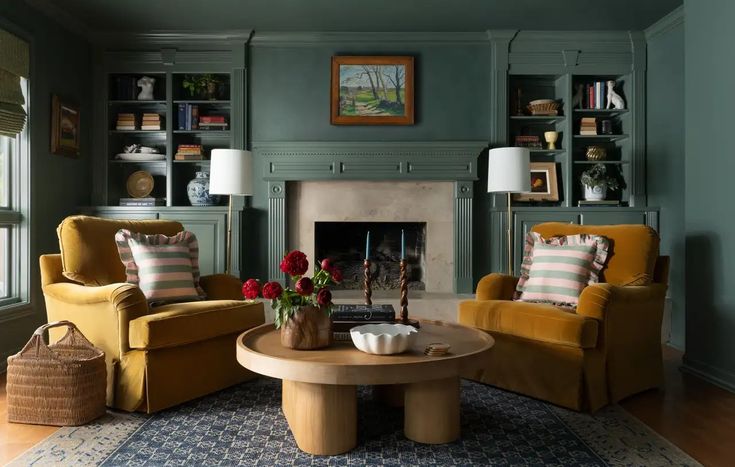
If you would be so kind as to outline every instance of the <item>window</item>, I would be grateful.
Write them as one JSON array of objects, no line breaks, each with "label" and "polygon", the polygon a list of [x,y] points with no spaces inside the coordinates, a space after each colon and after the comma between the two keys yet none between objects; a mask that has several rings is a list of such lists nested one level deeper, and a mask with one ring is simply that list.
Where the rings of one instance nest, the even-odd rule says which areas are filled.
[{"label": "window", "polygon": [[[15,137],[0,135],[0,307],[28,300],[28,265],[30,260],[29,249],[28,222],[29,192],[29,157],[28,130],[27,125],[25,130]],[[21,85],[26,103],[25,109],[28,113],[28,81],[21,78]]]}]

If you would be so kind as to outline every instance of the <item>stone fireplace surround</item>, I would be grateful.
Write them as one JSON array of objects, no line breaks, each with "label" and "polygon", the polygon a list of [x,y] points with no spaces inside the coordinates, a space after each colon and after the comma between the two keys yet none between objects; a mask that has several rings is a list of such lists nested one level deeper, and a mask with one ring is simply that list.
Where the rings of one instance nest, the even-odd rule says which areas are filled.
[{"label": "stone fireplace surround", "polygon": [[[285,281],[285,276],[278,268],[284,251],[295,248],[296,232],[309,227],[297,226],[293,231],[289,227],[294,221],[291,203],[301,198],[299,194],[305,190],[313,191],[311,182],[321,182],[328,191],[340,186],[332,182],[355,182],[352,186],[366,186],[362,182],[377,182],[381,188],[393,185],[397,195],[406,190],[424,187],[432,193],[434,189],[442,190],[446,198],[439,202],[445,211],[438,222],[444,233],[431,236],[439,241],[443,235],[452,239],[444,242],[452,249],[452,254],[438,245],[440,254],[437,261],[451,271],[451,276],[434,272],[432,281],[439,292],[418,293],[409,297],[417,308],[417,299],[434,308],[441,308],[441,313],[434,313],[425,308],[419,315],[456,320],[456,303],[463,294],[471,294],[473,289],[472,262],[472,207],[473,183],[477,178],[477,158],[487,145],[484,141],[417,142],[399,141],[395,142],[252,142],[252,148],[255,158],[255,168],[267,184],[268,202],[268,272],[270,280]],[[330,201],[330,208],[350,197],[349,191],[342,189]],[[335,301],[359,301],[359,291],[346,291]],[[399,303],[395,297],[381,298],[380,294],[373,294],[375,303]],[[313,251],[313,241],[297,240],[306,251]],[[380,210],[373,212],[369,210],[361,213],[368,217],[388,214]],[[451,224],[451,234],[446,230]]]}]

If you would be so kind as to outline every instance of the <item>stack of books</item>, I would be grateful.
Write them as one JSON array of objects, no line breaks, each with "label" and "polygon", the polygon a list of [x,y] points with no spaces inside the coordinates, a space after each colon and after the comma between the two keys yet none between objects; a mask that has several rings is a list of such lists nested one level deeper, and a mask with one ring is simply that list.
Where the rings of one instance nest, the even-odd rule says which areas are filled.
[{"label": "stack of books", "polygon": [[165,198],[158,198],[147,197],[143,198],[120,198],[119,205],[128,207],[137,206],[148,207],[161,206],[165,206]]},{"label": "stack of books", "polygon": [[597,81],[590,84],[586,85],[586,92],[583,107],[587,109],[594,109],[599,110],[605,108],[606,92],[606,83],[603,81]]},{"label": "stack of books", "polygon": [[204,130],[226,130],[228,126],[224,115],[202,115],[199,119],[199,129]]},{"label": "stack of books", "polygon": [[197,105],[185,103],[180,103],[178,106],[177,122],[178,122],[177,130],[186,130],[186,131],[199,129],[199,106]]},{"label": "stack of books", "polygon": [[175,156],[175,160],[203,160],[202,146],[198,144],[179,144]]},{"label": "stack of books", "polygon": [[115,89],[114,100],[135,100],[138,92],[137,81],[137,77],[128,75],[126,76],[119,76],[115,78]]},{"label": "stack of books", "polygon": [[539,135],[519,135],[515,137],[514,143],[516,147],[541,148],[542,146]]},{"label": "stack of books", "polygon": [[160,115],[156,113],[144,113],[143,115],[141,128],[142,130],[161,131],[161,122]]},{"label": "stack of books", "polygon": [[597,125],[596,118],[592,117],[584,117],[581,119],[580,130],[580,135],[597,135]]},{"label": "stack of books", "polygon": [[617,200],[580,200],[577,205],[581,207],[586,206],[620,206],[622,205],[621,201]]},{"label": "stack of books", "polygon": [[395,311],[392,305],[388,304],[380,305],[342,304],[333,306],[332,317],[334,336],[336,340],[350,340],[349,332],[353,327],[365,324],[370,324],[391,322],[395,322]]},{"label": "stack of books", "polygon": [[131,113],[118,113],[117,118],[116,126],[116,130],[124,130],[122,131],[136,130],[135,114]]}]

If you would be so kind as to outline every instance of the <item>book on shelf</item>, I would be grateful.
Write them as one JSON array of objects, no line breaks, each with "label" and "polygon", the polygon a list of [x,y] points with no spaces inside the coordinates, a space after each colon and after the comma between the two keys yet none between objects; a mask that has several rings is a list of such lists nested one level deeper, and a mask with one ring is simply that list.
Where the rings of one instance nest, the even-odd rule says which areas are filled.
[{"label": "book on shelf", "polygon": [[133,76],[117,76],[115,79],[115,94],[114,96],[116,100],[135,100],[138,92],[137,79]]},{"label": "book on shelf", "polygon": [[596,81],[585,85],[586,90],[583,108],[591,110],[601,110],[605,108],[606,92],[606,81]]},{"label": "book on shelf", "polygon": [[180,161],[184,160],[204,160],[203,155],[199,154],[188,154],[177,153],[174,157],[175,159]]},{"label": "book on shelf", "polygon": [[199,122],[199,106],[195,104],[183,103],[178,103],[177,120],[177,129],[179,130],[186,131],[197,130]]},{"label": "book on shelf", "polygon": [[136,119],[134,113],[118,113],[116,123],[116,130],[136,130]]},{"label": "book on shelf", "polygon": [[597,121],[595,117],[582,117],[580,124],[580,135],[589,135],[587,136],[597,135]]},{"label": "book on shelf", "polygon": [[200,125],[203,124],[226,124],[225,116],[223,115],[203,115],[201,116],[200,117]]},{"label": "book on shelf", "polygon": [[391,321],[395,320],[395,311],[392,305],[388,304],[378,305],[348,304],[339,304],[333,306],[332,317],[332,321],[361,321],[365,322],[380,321]]},{"label": "book on shelf", "polygon": [[622,206],[621,201],[617,200],[580,200],[577,205],[581,207],[584,206]]},{"label": "book on shelf", "polygon": [[514,139],[514,145],[517,147],[538,148],[542,148],[542,144],[539,135],[517,135]]},{"label": "book on shelf", "polygon": [[137,206],[148,207],[161,206],[165,206],[166,202],[166,198],[158,198],[147,197],[143,198],[120,198],[119,203],[120,206],[131,207]]},{"label": "book on shelf", "polygon": [[175,156],[174,155],[175,160],[203,160],[202,150],[202,146],[198,144],[179,144]]},{"label": "book on shelf", "polygon": [[161,130],[161,119],[159,114],[155,113],[144,113],[142,118],[141,129],[144,130]]}]

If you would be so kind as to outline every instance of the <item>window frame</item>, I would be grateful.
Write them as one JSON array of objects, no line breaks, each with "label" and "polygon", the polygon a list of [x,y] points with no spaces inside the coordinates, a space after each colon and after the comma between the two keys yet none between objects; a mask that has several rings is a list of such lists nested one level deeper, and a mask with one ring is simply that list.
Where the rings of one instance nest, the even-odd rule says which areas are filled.
[{"label": "window frame", "polygon": [[30,128],[31,86],[30,79],[23,79],[21,84],[25,96],[27,117],[25,128],[15,139],[14,145],[15,149],[8,159],[9,200],[7,207],[0,207],[0,227],[9,227],[9,240],[8,297],[0,298],[0,322],[9,317],[9,311],[19,308],[24,308],[30,305],[30,263],[31,259],[30,250],[30,207],[31,198],[30,183],[31,167]]}]

